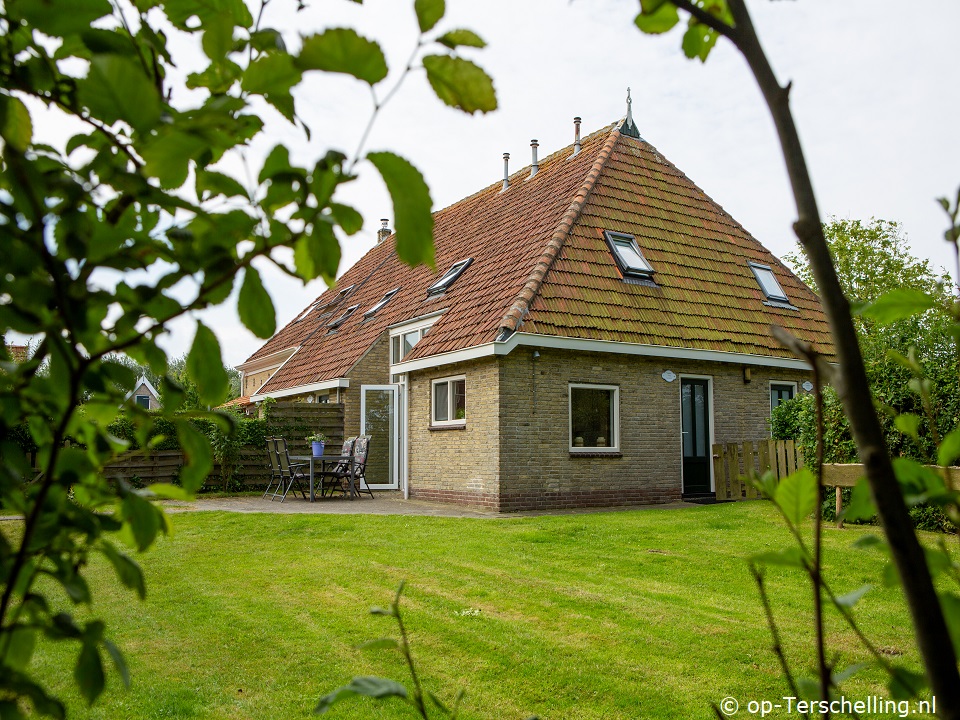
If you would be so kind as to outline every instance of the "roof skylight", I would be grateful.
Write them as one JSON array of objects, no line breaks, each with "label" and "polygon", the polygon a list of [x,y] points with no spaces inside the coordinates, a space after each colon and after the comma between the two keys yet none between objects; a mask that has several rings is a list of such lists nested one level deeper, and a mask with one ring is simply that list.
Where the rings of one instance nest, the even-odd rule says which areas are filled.
[{"label": "roof skylight", "polygon": [[337,305],[345,299],[348,294],[352,291],[355,285],[350,285],[338,291],[337,295],[329,302],[324,306],[323,310],[329,310]]},{"label": "roof skylight", "polygon": [[467,258],[456,263],[440,278],[427,290],[428,297],[442,294],[453,284],[462,273],[472,262],[472,258]]},{"label": "roof skylight", "polygon": [[619,267],[625,276],[651,280],[655,271],[642,254],[633,235],[605,230],[605,235]]},{"label": "roof skylight", "polygon": [[368,310],[364,314],[364,318],[368,319],[372,317],[391,300],[393,296],[399,292],[400,288],[395,288],[384,295],[382,299],[375,304]]},{"label": "roof skylight", "polygon": [[329,324],[328,326],[330,330],[334,330],[341,326],[354,312],[358,309],[359,305],[353,305],[348,308],[341,316]]},{"label": "roof skylight", "polygon": [[784,291],[777,280],[772,270],[769,266],[751,262],[750,261],[749,265],[767,299],[772,301],[788,303],[789,301]]}]

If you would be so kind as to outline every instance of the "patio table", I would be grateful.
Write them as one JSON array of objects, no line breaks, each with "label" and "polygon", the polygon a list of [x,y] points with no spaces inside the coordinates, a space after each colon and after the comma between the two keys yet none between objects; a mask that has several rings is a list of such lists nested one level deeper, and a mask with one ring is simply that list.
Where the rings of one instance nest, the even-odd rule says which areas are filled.
[{"label": "patio table", "polygon": [[351,455],[331,455],[315,456],[312,455],[308,456],[292,456],[289,458],[293,461],[309,462],[309,496],[310,502],[315,502],[314,482],[315,462],[320,461],[321,472],[327,462],[334,463],[344,462],[350,464],[349,485],[349,499],[353,500],[355,496],[359,496],[355,486],[355,473],[356,465],[355,458]]}]

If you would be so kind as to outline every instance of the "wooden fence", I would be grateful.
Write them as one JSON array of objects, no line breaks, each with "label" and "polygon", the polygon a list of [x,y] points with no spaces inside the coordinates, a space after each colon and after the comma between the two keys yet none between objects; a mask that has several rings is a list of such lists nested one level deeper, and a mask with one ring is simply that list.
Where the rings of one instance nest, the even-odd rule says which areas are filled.
[{"label": "wooden fence", "polygon": [[[713,445],[714,476],[716,485],[716,499],[721,500],[739,500],[759,497],[759,493],[749,480],[754,471],[761,475],[770,469],[779,480],[805,465],[803,456],[793,440],[765,440]],[[838,511],[840,500],[840,488],[853,487],[864,474],[863,464],[823,464],[821,485],[837,488]],[[960,487],[960,467],[933,467],[952,488]]]},{"label": "wooden fence", "polygon": [[[266,421],[266,436],[286,437],[291,455],[307,455],[311,453],[310,445],[305,439],[306,435],[321,432],[327,436],[331,447],[339,451],[339,445],[343,440],[343,404],[312,404],[289,402],[278,402],[272,406]],[[148,452],[134,451],[126,454],[105,468],[105,476],[109,479],[121,478],[137,486],[141,486],[162,482],[177,482],[184,459],[180,449]],[[270,472],[265,447],[241,447],[233,469],[231,486],[250,488],[266,485]],[[220,463],[216,461],[204,484],[208,489],[219,489],[223,485]]]}]

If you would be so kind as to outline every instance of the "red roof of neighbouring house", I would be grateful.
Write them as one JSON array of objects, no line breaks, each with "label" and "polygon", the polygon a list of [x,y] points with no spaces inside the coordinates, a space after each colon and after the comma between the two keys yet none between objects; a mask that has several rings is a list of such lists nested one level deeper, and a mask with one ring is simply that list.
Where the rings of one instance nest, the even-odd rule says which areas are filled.
[{"label": "red roof of neighbouring house", "polygon": [[[406,359],[410,360],[484,344],[512,331],[787,358],[792,356],[770,336],[769,326],[777,323],[829,356],[833,349],[818,298],[776,258],[650,144],[609,127],[584,139],[579,154],[570,146],[541,161],[535,177],[526,168],[513,174],[505,192],[499,182],[434,214],[437,269],[407,267],[395,256],[393,235],[373,248],[339,279],[337,288],[325,291],[305,314],[287,325],[251,357],[250,361],[290,347],[300,348],[257,393],[264,394],[344,376],[389,326],[438,311],[445,311]],[[643,254],[655,270],[655,283],[626,283],[603,235],[604,229],[633,234]],[[771,266],[793,308],[767,302],[747,262]],[[426,289],[456,262],[468,258],[474,261],[444,295],[429,298]],[[364,313],[397,286],[401,290],[370,320]],[[332,333],[327,326],[354,304],[359,309]],[[337,295],[353,286],[342,300]]]}]

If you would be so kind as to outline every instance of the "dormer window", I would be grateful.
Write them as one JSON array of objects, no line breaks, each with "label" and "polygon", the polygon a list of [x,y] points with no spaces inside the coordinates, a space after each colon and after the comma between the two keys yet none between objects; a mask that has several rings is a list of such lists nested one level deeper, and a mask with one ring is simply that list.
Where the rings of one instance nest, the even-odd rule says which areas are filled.
[{"label": "dormer window", "polygon": [[789,303],[787,296],[777,280],[771,268],[766,265],[751,262],[749,265],[755,276],[758,283],[768,300],[780,303]]},{"label": "dormer window", "polygon": [[655,271],[643,256],[633,235],[605,230],[605,236],[619,268],[625,277],[629,277],[647,280],[652,280]]},{"label": "dormer window", "polygon": [[467,258],[456,263],[438,280],[432,285],[428,289],[427,293],[428,297],[443,294],[457,279],[472,262],[472,258]]},{"label": "dormer window", "polygon": [[370,319],[382,308],[399,292],[400,288],[395,288],[384,295],[382,299],[372,306],[369,310],[364,313],[364,319]]},{"label": "dormer window", "polygon": [[338,328],[358,309],[359,305],[355,305],[350,307],[338,318],[329,324],[328,327],[330,331],[336,330]]}]

